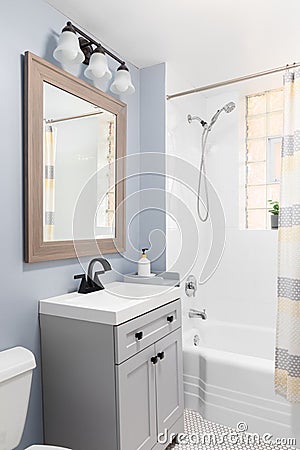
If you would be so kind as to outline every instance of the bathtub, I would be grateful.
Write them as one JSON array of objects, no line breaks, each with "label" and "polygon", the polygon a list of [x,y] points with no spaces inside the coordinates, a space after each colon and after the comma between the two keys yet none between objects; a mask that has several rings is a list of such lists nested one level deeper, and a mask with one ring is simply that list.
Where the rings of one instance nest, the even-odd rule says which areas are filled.
[{"label": "bathtub", "polygon": [[273,360],[275,340],[275,331],[271,329],[208,320],[190,319],[188,323],[189,329],[184,331],[183,347],[184,351],[184,385],[185,407],[199,412],[205,419],[235,428],[240,421],[245,422],[250,432],[262,434],[269,433],[276,438],[292,438],[296,437],[293,430],[292,409],[291,405],[279,396],[275,395],[273,385]]}]

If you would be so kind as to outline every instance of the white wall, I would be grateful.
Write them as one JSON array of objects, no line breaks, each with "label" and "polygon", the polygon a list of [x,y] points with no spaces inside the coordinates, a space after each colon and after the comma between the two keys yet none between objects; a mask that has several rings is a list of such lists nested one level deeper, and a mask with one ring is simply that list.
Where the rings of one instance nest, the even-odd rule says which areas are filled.
[{"label": "white wall", "polygon": [[[221,202],[226,220],[225,230],[226,238],[223,256],[216,271],[205,284],[200,285],[195,299],[184,300],[184,314],[191,307],[206,307],[209,318],[275,328],[276,311],[277,231],[268,230],[259,231],[240,229],[240,174],[244,169],[241,158],[244,148],[244,99],[246,94],[280,86],[282,82],[282,75],[262,78],[246,83],[241,83],[225,88],[208,91],[204,94],[196,94],[168,101],[168,143],[167,150],[168,156],[177,155],[198,168],[200,156],[200,139],[203,128],[197,123],[187,124],[187,114],[196,114],[207,120],[221,107],[230,100],[237,104],[236,110],[228,115],[223,113],[215,125],[209,137],[207,151],[207,171],[208,177]],[[196,195],[188,192],[181,182],[172,182],[172,193],[177,192],[188,204],[198,228],[200,237],[191,234],[188,238],[199,250],[195,265],[189,270],[199,279],[213,239],[221,235],[222,221],[214,230],[211,223],[201,224],[196,215]],[[186,270],[186,262],[181,257],[176,260],[179,232],[168,220],[167,225],[167,266],[180,271],[183,275]],[[173,84],[172,73],[168,72],[168,83]],[[190,184],[195,187],[197,180],[191,179]],[[211,209],[216,208],[216,203],[213,199]]]}]

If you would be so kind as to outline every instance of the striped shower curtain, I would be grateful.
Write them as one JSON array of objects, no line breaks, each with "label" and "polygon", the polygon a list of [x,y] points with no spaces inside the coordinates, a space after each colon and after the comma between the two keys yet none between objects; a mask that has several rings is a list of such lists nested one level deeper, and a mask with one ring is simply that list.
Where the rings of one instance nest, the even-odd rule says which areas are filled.
[{"label": "striped shower curtain", "polygon": [[51,125],[46,125],[44,135],[44,171],[45,169],[44,177],[44,241],[52,241],[54,238],[54,224],[55,202],[55,167],[56,145],[56,138],[57,132],[56,128]]},{"label": "striped shower curtain", "polygon": [[282,154],[281,198],[279,220],[279,263],[278,286],[278,308],[275,365],[275,388],[276,392],[286,397],[289,402],[300,403],[300,69],[293,72],[287,72],[284,77],[284,95],[285,99],[284,112],[284,136]]}]

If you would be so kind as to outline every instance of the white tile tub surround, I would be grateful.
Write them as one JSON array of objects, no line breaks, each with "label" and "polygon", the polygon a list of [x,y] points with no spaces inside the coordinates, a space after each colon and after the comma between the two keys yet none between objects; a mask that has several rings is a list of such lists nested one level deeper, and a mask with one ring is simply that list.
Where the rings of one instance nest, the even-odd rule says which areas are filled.
[{"label": "white tile tub surround", "polygon": [[[184,330],[184,385],[185,407],[197,411],[206,419],[235,428],[238,422],[243,421],[248,424],[250,432],[262,434],[270,433],[276,438],[299,437],[299,416],[293,415],[293,407],[282,398],[274,393],[273,381],[274,373],[274,364],[273,360],[275,331],[267,328],[247,326],[209,320],[199,323],[199,319],[192,319],[189,330]],[[199,347],[193,344],[193,338],[196,333],[200,339]]]},{"label": "white tile tub surround", "polygon": [[216,439],[217,444],[205,442],[205,444],[181,444],[171,445],[168,449],[181,450],[255,450],[290,450],[296,447],[292,447],[281,444],[277,445],[270,443],[258,443],[249,439],[249,444],[245,445],[243,442],[234,443],[230,443],[230,440],[222,442],[223,436],[230,435],[230,433],[236,431],[236,428],[232,429],[226,426],[211,422],[202,418],[200,414],[187,408],[185,411],[185,433],[191,436],[191,435],[202,436],[213,435]]},{"label": "white tile tub surround", "polygon": [[[198,123],[187,124],[187,114],[199,115],[205,119],[209,118],[225,103],[233,101],[237,104],[234,113],[222,115],[214,127],[208,139],[206,166],[208,178],[218,195],[224,210],[226,238],[226,243],[223,256],[215,273],[204,285],[199,286],[197,298],[191,307],[207,307],[210,317],[240,324],[275,327],[276,317],[277,236],[276,230],[245,230],[241,222],[241,217],[244,206],[243,198],[244,190],[244,158],[245,154],[243,130],[244,125],[244,99],[246,94],[280,86],[283,81],[281,75],[263,80],[241,83],[222,89],[209,91],[204,94],[191,95],[168,102],[168,154],[182,158],[198,168],[200,155],[199,140],[201,136],[201,127]],[[194,274],[198,281],[209,251],[212,238],[210,223],[202,224],[197,219],[196,200],[181,183],[172,183],[172,192],[188,203],[197,224],[199,224],[201,248],[195,265],[191,266],[190,273]],[[167,268],[183,273],[184,261],[176,255],[179,243],[178,231],[167,220]],[[180,167],[175,175],[180,179]],[[195,184],[198,180],[190,180]]]}]

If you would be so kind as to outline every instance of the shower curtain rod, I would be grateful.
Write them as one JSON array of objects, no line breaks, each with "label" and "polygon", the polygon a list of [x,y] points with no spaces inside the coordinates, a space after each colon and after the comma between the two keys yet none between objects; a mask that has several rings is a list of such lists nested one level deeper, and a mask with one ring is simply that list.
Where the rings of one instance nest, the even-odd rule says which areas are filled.
[{"label": "shower curtain rod", "polygon": [[267,75],[275,73],[294,68],[300,67],[300,63],[294,63],[292,64],[272,69],[235,78],[220,82],[209,85],[204,86],[172,94],[166,96],[167,100],[169,100],[183,96],[205,91],[211,89],[220,87],[236,83]]},{"label": "shower curtain rod", "polygon": [[75,119],[87,117],[99,115],[103,113],[104,112],[96,112],[92,113],[86,113],[79,115],[71,116],[63,118],[57,119],[44,119],[46,124],[52,124],[65,121],[73,120]]}]

